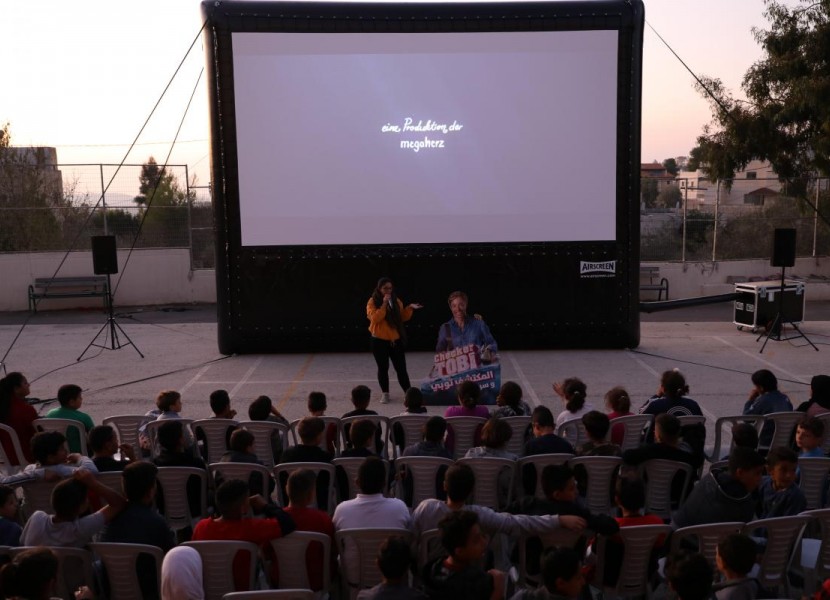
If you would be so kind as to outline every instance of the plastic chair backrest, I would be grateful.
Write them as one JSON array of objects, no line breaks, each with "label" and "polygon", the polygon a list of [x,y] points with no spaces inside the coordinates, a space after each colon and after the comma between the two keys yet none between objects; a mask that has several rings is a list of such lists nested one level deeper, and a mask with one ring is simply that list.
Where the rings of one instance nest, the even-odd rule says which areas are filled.
[{"label": "plastic chair backrest", "polygon": [[723,539],[732,534],[740,533],[745,524],[741,522],[724,522],[690,526],[675,530],[671,537],[671,555],[680,549],[682,541],[692,539],[697,542],[698,552],[705,556],[715,570],[716,547]]},{"label": "plastic chair backrest", "polygon": [[[412,445],[421,441],[423,437],[422,432],[424,426],[431,416],[423,414],[413,414],[411,415],[400,415],[389,418],[388,422],[389,434],[389,438],[388,447],[392,450],[393,459],[401,455],[406,446]],[[403,440],[396,439],[395,431],[396,425],[401,428],[403,435]]]},{"label": "plastic chair backrest", "polygon": [[[326,433],[320,443],[320,448],[326,451],[329,451],[327,438],[329,429],[332,424],[336,429],[335,435],[333,440],[334,446],[334,456],[339,456],[341,451],[342,426],[340,417],[328,416],[321,416],[316,418],[322,419],[325,425],[324,430]],[[291,439],[291,445],[297,445],[301,442],[298,431],[298,427],[302,419],[298,419],[291,422],[289,428]]]},{"label": "plastic chair backrest", "polygon": [[136,563],[138,556],[143,554],[150,555],[156,562],[156,582],[160,587],[161,577],[161,567],[163,559],[163,553],[161,549],[155,546],[140,544],[114,543],[90,543],[89,548],[102,562],[105,568],[111,591],[110,597],[122,600],[142,600],[142,594],[136,570]]},{"label": "plastic chair backrest", "polygon": [[591,456],[571,458],[568,463],[572,468],[581,465],[587,471],[587,487],[585,497],[586,502],[590,511],[595,514],[611,514],[613,508],[612,501],[613,486],[616,474],[619,470],[623,460],[619,457]]},{"label": "plastic chair backrest", "polygon": [[229,419],[208,418],[194,421],[191,424],[191,429],[197,437],[199,431],[203,432],[206,448],[206,463],[214,463],[219,461],[224,453],[228,450],[228,430],[238,427],[239,423],[235,420]]},{"label": "plastic chair backrest", "polygon": [[742,533],[750,536],[756,529],[765,529],[767,534],[767,545],[760,562],[760,568],[757,578],[763,587],[777,591],[782,585],[784,590],[788,590],[788,579],[787,574],[796,541],[811,518],[807,516],[798,515],[751,521],[744,526]]},{"label": "plastic chair backrest", "polygon": [[560,424],[556,431],[556,434],[568,441],[571,445],[575,447],[588,441],[589,439],[584,425],[580,419],[572,419]]},{"label": "plastic chair backrest", "polygon": [[[623,559],[617,584],[615,589],[618,595],[623,597],[636,596],[646,596],[649,583],[648,570],[650,561],[655,544],[659,537],[669,535],[672,530],[670,525],[647,525],[620,528],[619,533],[624,545]],[[605,553],[606,536],[599,536],[598,554],[599,558],[598,563],[599,567],[595,581],[603,582],[604,574],[601,567]]]},{"label": "plastic chair backrest", "polygon": [[680,498],[681,504],[688,490],[694,470],[689,464],[671,460],[661,459],[652,459],[644,462],[639,466],[640,476],[644,479],[646,487],[646,499],[645,512],[655,514],[664,519],[670,519],[672,508],[672,483],[675,476],[678,472],[684,472],[685,476]]},{"label": "plastic chair backrest", "polygon": [[[515,477],[517,469],[517,461],[505,458],[493,457],[460,458],[456,464],[466,464],[472,469],[475,475],[475,482],[471,496],[467,503],[485,506],[497,511],[503,510],[510,504],[515,483]],[[501,474],[506,471],[509,481],[506,498],[500,498],[500,487]]]},{"label": "plastic chair backrest", "polygon": [[726,426],[728,426],[728,433],[730,441],[729,448],[726,454],[728,455],[734,445],[732,441],[731,431],[734,426],[741,423],[747,423],[752,424],[759,433],[764,421],[764,416],[760,415],[738,415],[734,416],[727,416],[718,418],[715,423],[715,440],[712,452],[707,458],[710,462],[717,462],[721,460],[721,450],[727,433]]},{"label": "plastic chair backrest", "polygon": [[819,581],[823,581],[830,576],[830,509],[820,509],[801,512],[799,516],[806,516],[818,521],[820,527],[821,537],[821,541],[816,566],[816,573]]},{"label": "plastic chair backrest", "polygon": [[441,543],[441,530],[436,528],[422,532],[418,539],[417,573],[420,575],[427,564],[432,561],[447,556],[447,552]]},{"label": "plastic chair backrest", "polygon": [[271,471],[266,467],[260,464],[252,463],[222,462],[217,462],[209,464],[208,469],[214,481],[218,479],[225,481],[232,479],[238,479],[246,482],[250,481],[251,474],[258,473],[261,475],[262,487],[259,493],[261,494],[263,498],[268,499],[270,492]]},{"label": "plastic chair backrest", "polygon": [[681,427],[697,424],[703,424],[705,427],[706,421],[706,417],[699,415],[681,415],[676,417],[680,423]]},{"label": "plastic chair backrest", "polygon": [[410,508],[414,508],[424,500],[436,497],[436,474],[441,467],[449,468],[455,464],[453,460],[441,457],[413,456],[409,457],[401,457],[394,461],[394,467],[396,471],[396,479],[400,482],[396,486],[396,497],[406,502],[402,489],[403,474],[404,470],[411,478],[412,484],[412,496]]},{"label": "plastic chair backrest", "polygon": [[87,433],[84,425],[80,422],[72,419],[58,418],[50,418],[42,417],[34,420],[33,425],[38,432],[49,431],[56,431],[62,433],[65,437],[69,438],[69,431],[73,430],[77,433],[80,444],[80,453],[84,456],[89,456],[87,441]]},{"label": "plastic chair backrest", "polygon": [[779,446],[789,446],[794,431],[798,423],[804,418],[805,414],[797,411],[785,411],[772,413],[765,415],[765,423],[771,420],[774,424],[774,432],[770,443],[769,448],[773,448]]},{"label": "plastic chair backrest", "polygon": [[158,442],[158,429],[164,424],[169,421],[175,420],[181,422],[183,426],[187,431],[185,437],[193,435],[189,428],[193,421],[192,419],[178,418],[180,419],[158,419],[147,422],[144,426],[144,433],[149,440],[151,458],[155,458],[160,454],[161,448]]},{"label": "plastic chair backrest", "polygon": [[512,435],[505,448],[506,451],[511,452],[520,457],[523,453],[525,444],[533,433],[529,432],[532,421],[532,416],[514,416],[501,418],[502,420],[510,425],[512,430]]},{"label": "plastic chair backrest", "polygon": [[[164,509],[162,515],[165,519],[169,527],[175,531],[191,526],[200,519],[207,516],[207,472],[203,469],[192,467],[159,467],[157,475],[158,484],[162,491],[164,502]],[[200,515],[191,515],[190,503],[188,493],[188,482],[191,477],[198,477],[200,482]]]},{"label": "plastic chair backrest", "polygon": [[254,436],[254,452],[261,463],[271,470],[275,464],[273,450],[271,443],[271,437],[274,432],[278,434],[283,450],[289,446],[289,430],[286,424],[269,421],[252,421],[239,421],[238,426],[250,431]]},{"label": "plastic chair backrest", "polygon": [[798,465],[800,472],[799,486],[806,498],[808,510],[819,509],[825,506],[825,495],[828,488],[827,483],[830,472],[830,458],[808,457],[798,459]]},{"label": "plastic chair backrest", "polygon": [[314,471],[318,478],[321,472],[325,472],[329,474],[328,492],[328,511],[330,515],[333,514],[336,502],[335,487],[335,468],[333,464],[327,463],[305,462],[297,462],[295,463],[283,463],[275,466],[273,472],[276,483],[276,491],[279,505],[284,507],[288,505],[288,499],[283,488],[284,482],[280,475],[285,474],[284,480],[287,480],[288,475],[292,472],[298,469],[308,469]]},{"label": "plastic chair backrest", "polygon": [[202,560],[203,584],[205,595],[205,600],[221,600],[225,594],[236,591],[233,566],[238,552],[246,553],[249,557],[247,580],[247,589],[253,589],[259,554],[259,549],[257,545],[250,542],[231,540],[222,540],[220,541],[194,541],[184,542],[182,545],[191,547],[198,551]]},{"label": "plastic chair backrest", "polygon": [[622,425],[624,429],[622,444],[620,445],[623,452],[630,449],[636,448],[640,445],[643,434],[647,427],[651,426],[654,416],[650,414],[639,414],[635,415],[627,415],[610,420],[610,426],[609,432],[616,425]]},{"label": "plastic chair backrest", "polygon": [[[323,587],[321,591],[325,594],[329,591],[331,579],[330,567],[331,563],[331,538],[327,535],[319,532],[295,531],[289,535],[271,541],[276,561],[279,566],[279,588],[311,589],[309,574],[310,570],[321,572]],[[322,547],[322,565],[308,565],[307,560],[307,549],[311,543],[319,543]]]},{"label": "plastic chair backrest", "polygon": [[823,439],[822,448],[823,454],[826,455],[830,454],[830,412],[817,415],[817,418],[823,422],[825,431]]},{"label": "plastic chair backrest", "polygon": [[[58,559],[58,570],[56,578],[56,584],[54,595],[61,598],[74,598],[74,592],[81,586],[89,586],[92,590],[96,584],[95,574],[93,568],[92,553],[85,549],[70,547],[48,547]],[[36,548],[23,546],[11,549],[10,556],[14,556],[22,552]]]},{"label": "plastic chair backrest", "polygon": [[563,465],[573,458],[574,454],[564,453],[551,453],[547,454],[541,454],[528,456],[520,458],[518,462],[518,473],[521,478],[526,465],[533,465],[535,468],[535,479],[536,477],[534,496],[537,498],[544,498],[544,493],[542,489],[541,478],[544,467],[551,465]]},{"label": "plastic chair backrest", "polygon": [[359,529],[342,529],[335,533],[337,545],[343,567],[341,576],[344,586],[344,599],[348,594],[352,599],[356,596],[358,591],[380,584],[382,576],[375,562],[380,544],[390,536],[402,537],[410,544],[412,539],[412,532],[406,529],[394,528],[361,528]]},{"label": "plastic chair backrest", "polygon": [[107,471],[105,472],[100,472],[96,474],[96,479],[104,485],[118,492],[123,494],[122,475],[122,471]]},{"label": "plastic chair backrest", "polygon": [[55,514],[51,504],[51,497],[52,491],[59,481],[48,482],[43,480],[35,480],[26,482],[21,485],[23,492],[23,498],[22,509],[27,519],[36,511],[42,511],[49,514]]},{"label": "plastic chair backrest", "polygon": [[102,424],[111,426],[115,429],[120,444],[129,444],[138,453],[140,444],[139,439],[139,428],[154,418],[143,415],[119,415],[104,418]]},{"label": "plastic chair backrest", "polygon": [[456,417],[449,417],[445,419],[447,423],[448,430],[452,429],[453,441],[453,457],[455,460],[464,457],[468,449],[476,446],[475,439],[477,433],[487,421],[484,417],[462,416]]},{"label": "plastic chair backrest", "polygon": [[[355,498],[358,491],[355,483],[357,476],[358,470],[365,460],[363,457],[340,457],[333,459],[332,463],[335,467],[335,471],[339,466],[345,473],[347,484],[347,497],[343,498],[338,498],[340,502],[353,499]],[[382,459],[387,473],[387,482],[389,478],[390,466],[389,461]]]},{"label": "plastic chair backrest", "polygon": [[20,471],[25,468],[28,464],[22,449],[19,437],[14,429],[7,425],[0,423],[0,436],[6,435],[10,440],[17,459],[7,456],[5,450],[4,446],[0,443],[0,460],[2,463],[2,470],[9,475]]},{"label": "plastic chair backrest", "polygon": [[315,594],[313,591],[305,589],[283,589],[279,590],[267,590],[243,592],[235,592],[223,595],[222,600],[314,600]]}]

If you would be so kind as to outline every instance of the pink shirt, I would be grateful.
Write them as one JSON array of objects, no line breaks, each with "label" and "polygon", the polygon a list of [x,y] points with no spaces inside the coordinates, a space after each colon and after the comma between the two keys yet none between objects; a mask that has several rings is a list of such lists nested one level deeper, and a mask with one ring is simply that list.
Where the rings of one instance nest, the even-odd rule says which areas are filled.
[{"label": "pink shirt", "polygon": [[[444,417],[455,417],[464,416],[481,417],[486,419],[490,418],[490,413],[486,406],[480,405],[476,405],[472,410],[460,405],[448,407],[445,412]],[[452,453],[454,449],[454,437],[451,428],[448,428],[445,440],[445,445]],[[481,445],[480,434],[480,428],[475,433],[475,445]],[[466,448],[463,450],[466,452]]]}]

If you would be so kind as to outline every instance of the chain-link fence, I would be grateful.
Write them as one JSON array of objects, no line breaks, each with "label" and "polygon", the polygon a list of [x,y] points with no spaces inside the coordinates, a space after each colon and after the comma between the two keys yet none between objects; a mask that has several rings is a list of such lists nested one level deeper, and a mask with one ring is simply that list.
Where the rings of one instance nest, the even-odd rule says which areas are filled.
[{"label": "chain-link fence", "polygon": [[[90,248],[90,235],[115,234],[118,248],[181,247],[190,248],[192,269],[213,268],[215,263],[212,208],[209,187],[193,185],[186,165],[169,165],[163,170],[156,164],[132,165],[89,164],[41,165],[22,154],[22,159],[9,160],[6,154],[0,164],[0,252],[64,251]],[[708,261],[770,257],[772,230],[783,227],[797,229],[797,256],[830,256],[830,226],[824,218],[830,218],[830,179],[806,179],[788,187],[773,179],[735,179],[730,186],[691,179],[644,178],[641,183],[641,259],[645,261]]]}]

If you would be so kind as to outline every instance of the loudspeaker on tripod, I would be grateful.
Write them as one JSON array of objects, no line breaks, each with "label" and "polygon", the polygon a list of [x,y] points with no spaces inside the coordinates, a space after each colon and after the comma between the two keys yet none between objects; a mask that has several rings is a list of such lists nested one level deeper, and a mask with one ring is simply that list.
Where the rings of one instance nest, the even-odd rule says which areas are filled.
[{"label": "loudspeaker on tripod", "polygon": [[792,267],[795,265],[796,251],[796,229],[788,228],[776,228],[774,232],[771,263],[771,266],[778,267]]},{"label": "loudspeaker on tripod", "polygon": [[118,267],[116,247],[116,238],[112,235],[104,235],[100,236],[91,236],[93,265],[94,273],[98,275],[113,274],[118,273]]}]

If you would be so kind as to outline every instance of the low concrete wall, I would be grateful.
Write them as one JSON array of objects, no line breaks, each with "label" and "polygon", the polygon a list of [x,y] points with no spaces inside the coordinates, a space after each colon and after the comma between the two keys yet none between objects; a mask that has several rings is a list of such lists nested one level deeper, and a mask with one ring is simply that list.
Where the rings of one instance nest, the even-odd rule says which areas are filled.
[{"label": "low concrete wall", "polygon": [[[677,299],[734,292],[734,284],[728,282],[728,277],[761,277],[774,280],[780,278],[780,268],[771,267],[768,260],[756,260],[736,260],[732,261],[684,263],[668,262],[649,262],[642,265],[656,266],[660,267],[660,277],[666,277],[669,282],[670,299]],[[786,269],[786,275],[807,278],[814,276],[827,278],[827,282],[811,281],[806,282],[806,299],[809,301],[830,299],[830,257],[819,258],[798,258],[794,267]],[[656,292],[643,292],[641,300],[656,300]]]},{"label": "low concrete wall", "polygon": [[[213,270],[191,271],[189,250],[185,248],[164,248],[160,249],[135,249],[124,271],[127,251],[119,251],[118,256],[120,273],[111,277],[114,289],[123,272],[123,277],[118,285],[115,301],[116,306],[125,306],[191,303],[212,303],[216,301],[215,274]],[[58,252],[42,253],[24,253],[0,254],[0,311],[19,311],[28,309],[28,286],[38,277],[51,277],[66,254]],[[88,276],[93,274],[91,251],[78,251],[69,253],[57,276]],[[50,310],[83,307],[99,307],[103,304],[100,298],[71,298],[67,299],[45,299],[39,305],[39,310]]]}]

